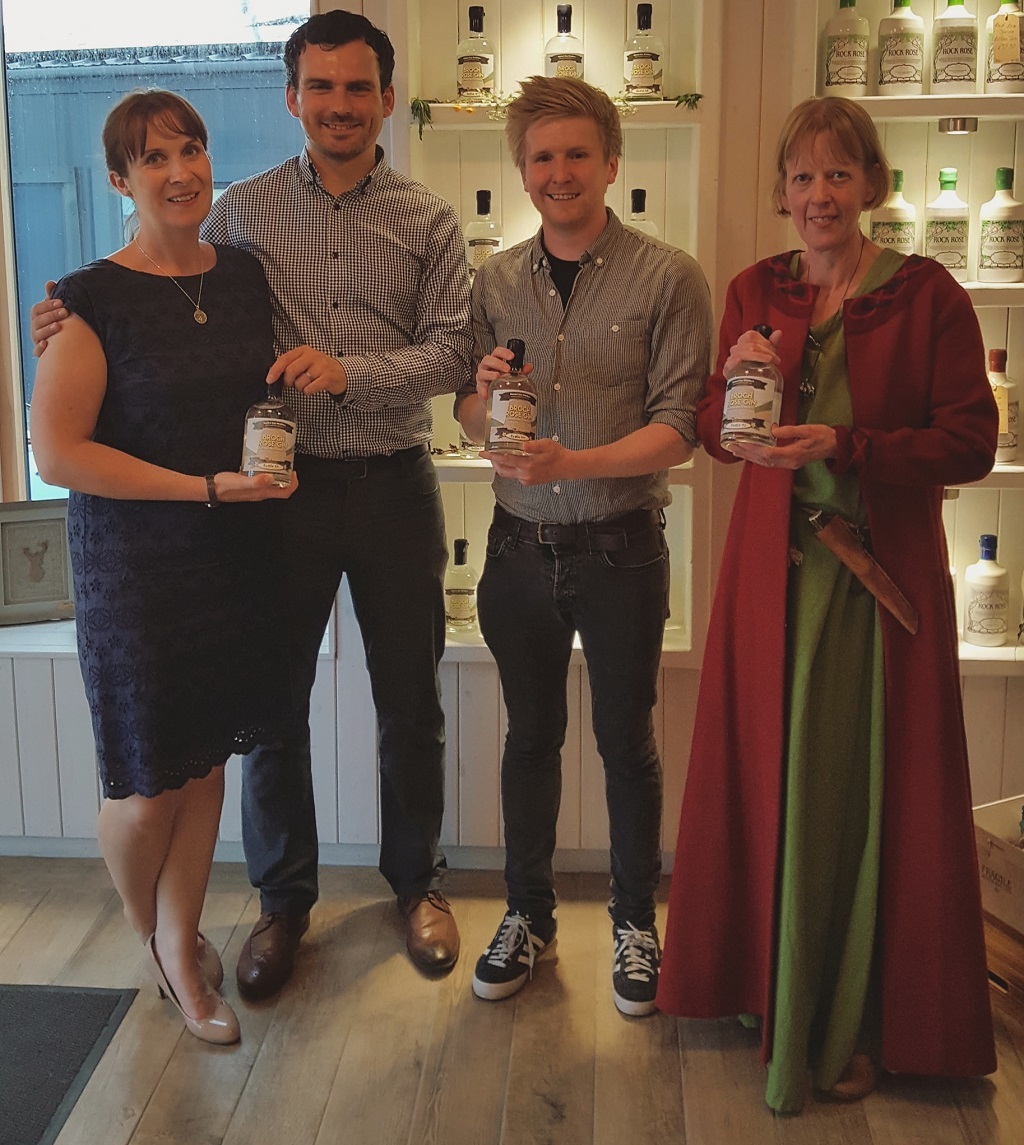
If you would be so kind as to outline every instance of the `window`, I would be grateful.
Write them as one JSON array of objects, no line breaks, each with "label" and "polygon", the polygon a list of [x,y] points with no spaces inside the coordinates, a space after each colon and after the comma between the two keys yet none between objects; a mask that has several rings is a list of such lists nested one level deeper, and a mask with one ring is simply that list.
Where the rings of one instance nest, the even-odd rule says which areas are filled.
[{"label": "window", "polygon": [[[126,92],[139,87],[164,87],[180,93],[194,104],[207,122],[217,187],[280,163],[301,148],[301,130],[284,109],[282,47],[295,26],[310,14],[309,0],[179,0],[171,6],[152,5],[141,0],[48,0],[44,16],[36,0],[5,0],[2,9],[7,110],[21,378],[13,381],[27,412],[35,369],[28,334],[28,308],[42,296],[44,282],[124,245],[122,199],[109,188],[100,139],[101,125],[109,107]],[[30,499],[65,495],[44,485],[32,466],[30,442],[26,442],[27,487]],[[10,464],[10,449],[2,457]]]}]

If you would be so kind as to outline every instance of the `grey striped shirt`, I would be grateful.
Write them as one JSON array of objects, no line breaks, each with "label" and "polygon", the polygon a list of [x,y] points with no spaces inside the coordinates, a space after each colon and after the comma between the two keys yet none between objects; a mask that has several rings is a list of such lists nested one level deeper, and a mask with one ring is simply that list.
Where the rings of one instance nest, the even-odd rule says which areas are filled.
[{"label": "grey striped shirt", "polygon": [[230,186],[215,202],[202,237],[248,250],[262,262],[273,298],[275,339],[279,353],[305,344],[341,360],[347,375],[347,391],[342,395],[289,393],[299,415],[297,447],[301,452],[327,458],[387,454],[427,441],[431,433],[430,398],[457,390],[468,375],[471,343],[465,246],[455,213],[447,203],[421,185],[390,169],[378,146],[376,167],[353,190],[334,197],[324,188],[305,151],[280,166]]},{"label": "grey striped shirt", "polygon": [[[477,272],[473,290],[474,368],[483,356],[512,337],[523,338],[538,394],[538,436],[557,438],[567,449],[578,450],[612,443],[652,422],[673,426],[690,444],[696,444],[695,407],[709,374],[712,330],[711,296],[699,265],[687,254],[627,227],[609,209],[607,226],[584,254],[568,303],[563,309],[539,235],[487,260]],[[604,519],[641,508],[660,508],[671,501],[666,471],[638,477],[588,479],[525,487],[513,480],[494,477],[495,498],[510,513],[529,520],[574,523]]]}]

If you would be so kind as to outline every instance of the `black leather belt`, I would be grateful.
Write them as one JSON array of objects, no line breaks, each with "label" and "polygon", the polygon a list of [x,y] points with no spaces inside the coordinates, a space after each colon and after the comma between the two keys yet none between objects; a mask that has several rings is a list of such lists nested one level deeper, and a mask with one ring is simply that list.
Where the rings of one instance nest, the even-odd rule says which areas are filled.
[{"label": "black leather belt", "polygon": [[638,510],[612,518],[593,522],[570,524],[531,521],[516,517],[496,504],[494,514],[494,522],[507,530],[517,541],[538,545],[548,545],[585,551],[615,551],[627,548],[631,536],[663,525],[663,516],[660,510]]},{"label": "black leather belt", "polygon": [[300,453],[296,458],[296,468],[300,472],[304,469],[327,474],[341,480],[357,480],[365,478],[375,473],[396,470],[425,454],[427,450],[425,443],[392,453],[365,457],[325,458]]}]

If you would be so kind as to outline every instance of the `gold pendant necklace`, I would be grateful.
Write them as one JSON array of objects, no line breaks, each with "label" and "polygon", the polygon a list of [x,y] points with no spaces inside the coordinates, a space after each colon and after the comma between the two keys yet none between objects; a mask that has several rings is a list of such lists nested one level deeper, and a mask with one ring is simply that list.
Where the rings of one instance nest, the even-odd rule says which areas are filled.
[{"label": "gold pendant necklace", "polygon": [[136,237],[133,241],[145,258],[176,286],[194,307],[193,317],[195,322],[201,325],[207,322],[207,315],[200,306],[205,271],[201,271],[198,297],[194,300],[175,278],[171,275],[142,248]]}]

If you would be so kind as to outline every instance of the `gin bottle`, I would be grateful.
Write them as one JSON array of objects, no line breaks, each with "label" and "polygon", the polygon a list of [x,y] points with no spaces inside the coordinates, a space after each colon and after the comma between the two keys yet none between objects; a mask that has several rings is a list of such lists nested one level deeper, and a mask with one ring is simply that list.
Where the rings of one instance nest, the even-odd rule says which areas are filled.
[{"label": "gin bottle", "polygon": [[1007,351],[1003,349],[990,349],[989,354],[988,378],[992,387],[999,415],[998,437],[995,458],[997,464],[1013,463],[1017,459],[1019,435],[1019,406],[1018,387],[1006,374]]},{"label": "gin bottle", "polygon": [[825,47],[824,66],[824,95],[851,96],[865,95],[867,91],[868,71],[869,22],[856,13],[855,0],[839,0],[839,9],[826,24],[824,40]]},{"label": "gin bottle", "polygon": [[[739,363],[726,374],[726,389],[720,442],[726,450],[734,443],[746,443],[768,446],[776,444],[770,428],[779,423],[784,382],[782,374],[773,363],[748,360]],[[772,334],[772,327],[758,323],[753,329],[767,339]]]},{"label": "gin bottle", "polygon": [[457,50],[457,101],[464,103],[480,103],[488,101],[494,94],[495,51],[492,45],[483,35],[483,24],[485,11],[482,6],[470,6],[469,11],[469,33],[459,44]]},{"label": "gin bottle", "polygon": [[924,20],[911,10],[911,0],[894,0],[891,15],[879,21],[879,68],[878,91],[879,95],[921,95],[923,90],[924,46]]},{"label": "gin bottle", "polygon": [[902,193],[904,174],[902,170],[892,169],[893,191],[883,205],[872,210],[870,214],[870,238],[876,245],[893,248],[904,254],[914,254],[916,241],[916,208],[904,198]]},{"label": "gin bottle", "polygon": [[545,75],[551,77],[584,78],[584,54],[583,43],[571,32],[572,16],[572,4],[558,4],[557,9],[557,34],[549,40],[545,46]]},{"label": "gin bottle", "polygon": [[646,200],[647,194],[646,189],[640,188],[631,189],[631,211],[629,221],[629,226],[654,237],[658,237],[658,229],[655,223],[646,217]]},{"label": "gin bottle", "polygon": [[476,191],[476,216],[466,227],[464,231],[467,249],[467,259],[471,283],[480,266],[492,255],[502,249],[503,239],[500,225],[491,218],[491,190],[481,189]]},{"label": "gin bottle", "polygon": [[949,0],[946,9],[935,18],[933,25],[933,40],[931,94],[971,94],[976,91],[977,81],[978,33],[977,16],[967,11],[963,0]]},{"label": "gin bottle", "polygon": [[986,23],[986,44],[985,93],[1024,93],[1024,20],[1018,0],[1004,0],[994,14],[989,17]]},{"label": "gin bottle", "polygon": [[1007,570],[996,562],[997,536],[983,533],[980,538],[980,560],[965,569],[965,607],[964,640],[975,645],[993,647],[1001,646],[1006,642],[1009,625],[1009,580]]},{"label": "gin bottle", "polygon": [[996,169],[994,197],[981,205],[979,213],[980,225],[979,259],[977,276],[979,281],[1017,282],[1024,280],[1024,204],[1015,199],[1012,194],[1014,171],[1008,167],[1000,167]]},{"label": "gin bottle", "polygon": [[283,400],[283,381],[278,381],[267,386],[267,397],[250,407],[245,418],[241,472],[249,476],[265,473],[272,474],[275,485],[286,486],[291,483],[296,439],[296,416]]},{"label": "gin bottle", "polygon": [[940,194],[925,207],[925,255],[936,260],[948,270],[957,281],[966,281],[969,225],[969,207],[956,194],[957,172],[956,168],[942,168],[939,172]]},{"label": "gin bottle", "polygon": [[538,398],[536,388],[523,370],[526,343],[513,337],[506,345],[513,353],[510,372],[495,379],[490,383],[487,397],[484,443],[486,451],[524,454],[523,443],[536,440],[536,431]]},{"label": "gin bottle", "polygon": [[663,98],[663,70],[664,46],[661,40],[652,33],[652,5],[648,3],[637,4],[637,29],[624,47],[624,89],[627,100],[659,100]]},{"label": "gin bottle", "polygon": [[457,630],[468,628],[475,624],[477,619],[477,594],[478,576],[476,570],[467,563],[467,558],[469,543],[464,537],[454,540],[454,563],[447,567],[444,583],[444,591],[446,622],[449,627]]}]

